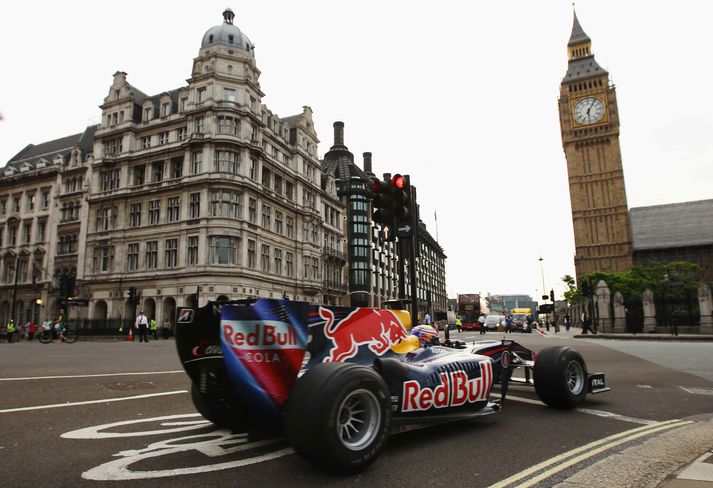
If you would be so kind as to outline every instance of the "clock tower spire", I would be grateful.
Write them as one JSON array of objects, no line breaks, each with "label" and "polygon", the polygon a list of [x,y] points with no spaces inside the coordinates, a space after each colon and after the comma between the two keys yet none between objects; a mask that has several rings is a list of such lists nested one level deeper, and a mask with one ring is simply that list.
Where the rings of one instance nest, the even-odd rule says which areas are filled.
[{"label": "clock tower spire", "polygon": [[632,248],[629,216],[619,141],[620,126],[615,87],[609,83],[609,73],[598,65],[594,57],[589,36],[584,32],[575,11],[570,39],[567,46],[568,54],[568,69],[560,85],[559,110],[562,140],[567,166],[575,243],[575,268],[577,277],[597,271],[624,272],[632,266]]}]

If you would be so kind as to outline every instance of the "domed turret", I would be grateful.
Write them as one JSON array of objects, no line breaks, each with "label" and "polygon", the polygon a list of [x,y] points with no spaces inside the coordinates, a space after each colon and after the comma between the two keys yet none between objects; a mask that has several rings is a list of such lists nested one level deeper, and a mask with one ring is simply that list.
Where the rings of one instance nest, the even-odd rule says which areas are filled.
[{"label": "domed turret", "polygon": [[254,46],[248,38],[242,33],[238,27],[233,24],[234,14],[229,7],[223,12],[224,24],[212,27],[206,31],[202,40],[201,49],[213,46],[218,46],[231,47],[244,50],[254,57]]}]

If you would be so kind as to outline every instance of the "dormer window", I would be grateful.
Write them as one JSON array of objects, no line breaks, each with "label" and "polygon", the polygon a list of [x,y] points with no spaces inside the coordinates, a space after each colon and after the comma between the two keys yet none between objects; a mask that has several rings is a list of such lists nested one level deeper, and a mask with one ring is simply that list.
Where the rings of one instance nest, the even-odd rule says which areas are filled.
[{"label": "dormer window", "polygon": [[210,36],[209,34],[209,41],[207,42],[212,43],[213,43],[213,38],[215,37],[211,34]]},{"label": "dormer window", "polygon": [[230,44],[233,44],[234,42],[234,37],[233,35],[229,35],[228,38]]},{"label": "dormer window", "polygon": [[197,89],[197,102],[199,103],[205,101],[207,93],[207,91],[206,87],[202,87]]},{"label": "dormer window", "polygon": [[148,121],[151,120],[151,116],[152,108],[150,107],[146,107],[144,110],[144,115],[143,119],[144,121]]}]

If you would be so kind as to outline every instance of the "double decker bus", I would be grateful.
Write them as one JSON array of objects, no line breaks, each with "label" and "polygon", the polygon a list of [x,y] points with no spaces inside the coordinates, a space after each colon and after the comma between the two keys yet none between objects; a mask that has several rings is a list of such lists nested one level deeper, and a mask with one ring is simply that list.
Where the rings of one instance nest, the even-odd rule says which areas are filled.
[{"label": "double decker bus", "polygon": [[488,308],[485,300],[481,298],[479,294],[458,294],[457,315],[460,317],[462,325],[462,329],[467,330],[480,330],[480,325],[478,319],[481,313],[488,314]]}]

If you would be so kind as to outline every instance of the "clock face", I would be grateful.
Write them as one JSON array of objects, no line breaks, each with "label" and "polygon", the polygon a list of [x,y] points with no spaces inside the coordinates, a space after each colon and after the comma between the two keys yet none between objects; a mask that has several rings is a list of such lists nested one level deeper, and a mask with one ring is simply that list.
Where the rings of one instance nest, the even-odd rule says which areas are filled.
[{"label": "clock face", "polygon": [[586,125],[593,124],[600,121],[604,116],[605,112],[604,103],[599,98],[591,97],[587,97],[578,101],[575,105],[573,111],[573,116],[578,123]]}]

